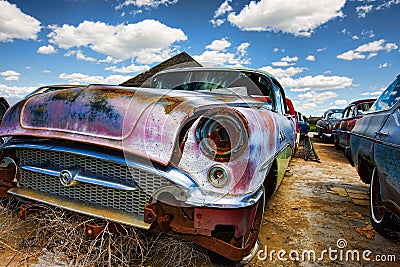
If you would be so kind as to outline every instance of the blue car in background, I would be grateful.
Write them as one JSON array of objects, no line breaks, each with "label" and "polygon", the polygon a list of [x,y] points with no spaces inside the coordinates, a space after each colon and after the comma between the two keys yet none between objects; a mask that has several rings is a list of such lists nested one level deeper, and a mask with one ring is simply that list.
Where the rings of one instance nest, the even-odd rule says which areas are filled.
[{"label": "blue car in background", "polygon": [[296,116],[298,127],[300,131],[300,138],[304,138],[304,137],[309,131],[310,127],[308,122],[307,121],[306,117],[301,113],[296,111]]},{"label": "blue car in background", "polygon": [[350,140],[350,148],[346,150],[346,155],[350,161],[357,169],[359,175],[364,183],[370,183],[370,207],[371,223],[377,232],[386,237],[400,237],[400,227],[400,133],[400,74],[396,79],[381,95],[372,106],[368,114],[358,120],[357,121],[351,133]]}]

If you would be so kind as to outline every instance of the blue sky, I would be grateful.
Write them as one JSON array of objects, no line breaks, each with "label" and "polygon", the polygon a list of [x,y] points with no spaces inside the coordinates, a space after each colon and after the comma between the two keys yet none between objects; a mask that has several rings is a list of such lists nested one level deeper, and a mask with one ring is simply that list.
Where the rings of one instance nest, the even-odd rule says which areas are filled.
[{"label": "blue sky", "polygon": [[98,83],[118,84],[184,50],[199,61],[214,65],[239,66],[264,69],[275,75],[284,87],[287,95],[294,101],[295,108],[307,115],[321,115],[327,108],[344,106],[352,100],[377,96],[400,72],[400,30],[398,23],[400,16],[400,0],[264,0],[248,1],[240,0],[200,1],[178,0],[44,0],[36,1],[12,0],[6,1],[0,0],[0,95],[13,102],[42,85],[77,83],[83,84]]}]

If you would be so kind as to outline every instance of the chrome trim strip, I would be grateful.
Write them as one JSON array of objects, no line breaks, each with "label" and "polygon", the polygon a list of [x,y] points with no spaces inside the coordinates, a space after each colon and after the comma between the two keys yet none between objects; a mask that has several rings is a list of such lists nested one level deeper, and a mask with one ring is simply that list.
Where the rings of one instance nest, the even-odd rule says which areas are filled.
[{"label": "chrome trim strip", "polygon": [[61,172],[66,171],[72,173],[71,179],[71,187],[73,181],[92,184],[115,189],[129,191],[136,191],[140,188],[135,184],[120,180],[116,180],[105,177],[100,176],[82,172],[82,171],[74,169],[69,170],[64,170],[60,168],[48,166],[44,167],[30,166],[21,166],[21,169],[25,170],[39,173],[56,177],[61,177]]},{"label": "chrome trim strip", "polygon": [[259,169],[260,172],[266,169],[278,155],[282,153],[287,147],[291,147],[294,148],[291,146],[292,145],[288,143],[284,146],[272,156],[267,160],[263,163],[261,165]]},{"label": "chrome trim strip", "polygon": [[382,140],[378,140],[378,139],[367,136],[360,134],[352,132],[351,131],[351,135],[359,137],[365,139],[374,143],[375,143],[391,147],[398,149],[400,149],[400,145],[386,142]]},{"label": "chrome trim strip", "polygon": [[258,202],[263,195],[263,191],[262,187],[254,193],[252,193],[245,195],[233,196],[229,195],[215,194],[210,193],[206,195],[198,189],[190,191],[190,195],[187,199],[186,204],[203,207],[227,208],[241,208],[250,206]]},{"label": "chrome trim strip", "polygon": [[17,187],[15,187],[8,190],[8,193],[18,196],[26,198],[46,204],[54,206],[59,207],[78,213],[103,219],[108,219],[115,222],[132,226],[148,230],[150,228],[150,224],[145,223],[142,216],[137,215],[115,210],[110,208],[83,202],[78,200],[74,200],[67,198],[44,193],[29,189]]}]

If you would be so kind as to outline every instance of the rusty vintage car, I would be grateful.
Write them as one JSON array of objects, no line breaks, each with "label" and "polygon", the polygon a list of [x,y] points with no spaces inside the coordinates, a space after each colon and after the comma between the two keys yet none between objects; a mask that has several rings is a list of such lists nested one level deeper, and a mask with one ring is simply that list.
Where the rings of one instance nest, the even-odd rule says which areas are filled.
[{"label": "rusty vintage car", "polygon": [[[92,85],[85,87],[46,87],[40,89],[10,108],[5,115],[0,129],[1,136],[10,138],[1,148],[2,164],[0,170],[0,176],[16,182],[16,186],[7,188],[9,194],[22,198],[57,206],[72,211],[140,228],[172,233],[192,241],[229,260],[246,263],[256,253],[258,245],[258,234],[264,210],[265,200],[276,191],[285,173],[295,145],[295,121],[288,111],[283,88],[272,75],[258,70],[242,69],[185,68],[160,72],[151,78],[150,88]],[[257,100],[255,96],[268,96],[271,101],[266,102]]]},{"label": "rusty vintage car", "polygon": [[370,108],[376,99],[359,99],[361,100],[354,101],[347,105],[343,111],[341,119],[333,125],[332,130],[334,144],[337,149],[341,148],[345,148],[349,146],[350,140],[350,131],[354,128],[356,120],[360,119],[365,113],[367,113]]},{"label": "rusty vintage car", "polygon": [[352,164],[356,166],[359,175],[364,183],[370,183],[370,215],[371,223],[375,230],[384,236],[398,238],[400,237],[400,168],[399,159],[400,161],[400,74],[395,81],[384,91],[373,105],[368,113],[358,120],[356,122],[350,137],[350,146],[346,151],[346,155]]}]

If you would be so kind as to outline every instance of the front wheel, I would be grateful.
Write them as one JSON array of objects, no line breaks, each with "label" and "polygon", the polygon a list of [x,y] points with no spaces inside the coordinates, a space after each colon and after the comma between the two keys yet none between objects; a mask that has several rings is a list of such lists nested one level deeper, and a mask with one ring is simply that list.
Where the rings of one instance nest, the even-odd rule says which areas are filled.
[{"label": "front wheel", "polygon": [[383,236],[390,238],[398,238],[400,229],[398,218],[388,209],[384,205],[381,198],[379,177],[375,167],[372,173],[370,188],[370,215],[371,223],[374,229]]}]

